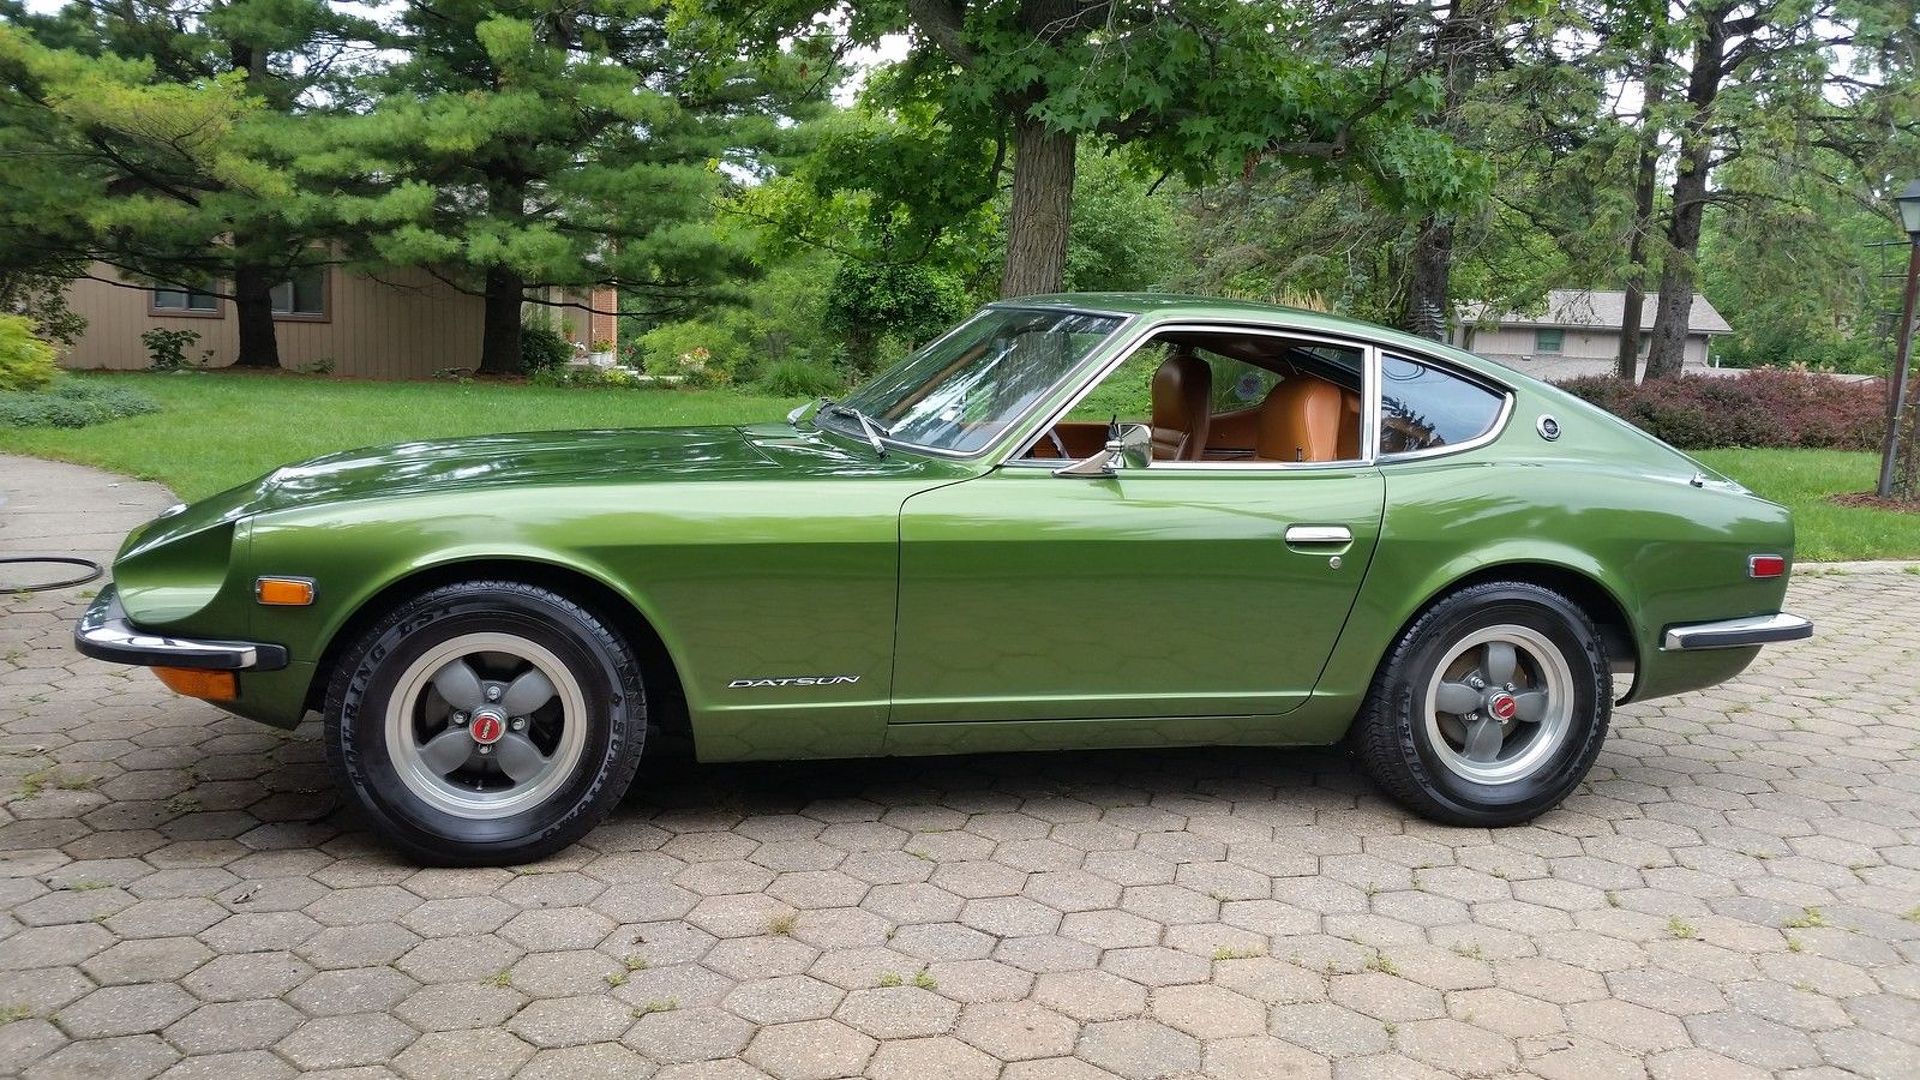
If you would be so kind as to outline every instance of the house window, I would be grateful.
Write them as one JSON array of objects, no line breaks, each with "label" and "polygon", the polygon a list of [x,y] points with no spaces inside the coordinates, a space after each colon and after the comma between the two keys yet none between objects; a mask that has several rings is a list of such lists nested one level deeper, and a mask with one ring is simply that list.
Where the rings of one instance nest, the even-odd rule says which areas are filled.
[{"label": "house window", "polygon": [[313,267],[296,272],[292,278],[273,288],[271,293],[273,314],[288,318],[319,319],[327,317],[326,267]]},{"label": "house window", "polygon": [[158,314],[203,315],[216,315],[219,311],[219,298],[213,294],[192,288],[161,287],[151,290],[151,310]]},{"label": "house window", "polygon": [[1564,338],[1564,330],[1556,328],[1542,328],[1535,331],[1535,344],[1534,351],[1538,353],[1557,354],[1563,352]]},{"label": "house window", "polygon": [[1638,356],[1643,358],[1648,355],[1650,346],[1650,336],[1644,332],[1638,337],[1637,352]]}]

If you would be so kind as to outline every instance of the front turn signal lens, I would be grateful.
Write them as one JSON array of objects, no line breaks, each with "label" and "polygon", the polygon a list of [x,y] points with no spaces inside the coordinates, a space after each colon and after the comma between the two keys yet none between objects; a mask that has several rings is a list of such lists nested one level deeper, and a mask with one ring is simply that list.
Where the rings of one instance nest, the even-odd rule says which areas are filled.
[{"label": "front turn signal lens", "polygon": [[237,685],[235,675],[230,671],[209,670],[153,666],[152,670],[164,685],[175,692],[184,696],[213,701],[231,701],[237,697]]},{"label": "front turn signal lens", "polygon": [[1749,577],[1757,579],[1775,578],[1787,573],[1787,560],[1781,555],[1764,554],[1766,555],[1754,555],[1749,558]]},{"label": "front turn signal lens", "polygon": [[285,577],[259,577],[256,582],[256,596],[259,604],[271,606],[306,606],[314,603],[315,587],[312,579]]}]

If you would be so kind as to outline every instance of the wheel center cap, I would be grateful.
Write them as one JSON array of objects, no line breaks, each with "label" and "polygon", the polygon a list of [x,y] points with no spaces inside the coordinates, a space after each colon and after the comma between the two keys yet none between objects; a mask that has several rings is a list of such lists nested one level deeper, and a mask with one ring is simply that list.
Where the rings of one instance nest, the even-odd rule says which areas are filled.
[{"label": "wheel center cap", "polygon": [[1514,697],[1506,693],[1502,692],[1489,696],[1486,707],[1490,715],[1503,722],[1513,719],[1517,712],[1517,702]]},{"label": "wheel center cap", "polygon": [[473,713],[468,730],[475,743],[482,745],[489,745],[498,741],[505,734],[506,724],[504,715],[495,710],[483,709]]}]

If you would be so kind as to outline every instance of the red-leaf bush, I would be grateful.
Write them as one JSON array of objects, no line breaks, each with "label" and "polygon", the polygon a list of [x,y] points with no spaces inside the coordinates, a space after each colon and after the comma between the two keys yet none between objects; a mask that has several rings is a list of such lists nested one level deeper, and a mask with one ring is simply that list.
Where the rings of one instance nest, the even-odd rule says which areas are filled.
[{"label": "red-leaf bush", "polygon": [[1691,375],[1635,383],[1612,376],[1581,377],[1560,384],[1562,389],[1603,408],[1678,448],[1762,447],[1866,450],[1878,448],[1884,431],[1885,386],[1881,380],[1847,381],[1809,372],[1764,367],[1725,377]]}]

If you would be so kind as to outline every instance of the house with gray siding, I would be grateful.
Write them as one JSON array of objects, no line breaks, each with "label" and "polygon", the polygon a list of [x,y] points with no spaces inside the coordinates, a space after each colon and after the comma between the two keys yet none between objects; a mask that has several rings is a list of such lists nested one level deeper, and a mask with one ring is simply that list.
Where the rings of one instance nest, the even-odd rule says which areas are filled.
[{"label": "house with gray siding", "polygon": [[[1623,292],[1592,290],[1553,290],[1539,312],[1488,312],[1484,305],[1467,305],[1452,333],[1452,344],[1547,381],[1613,373],[1618,352],[1626,300]],[[1684,371],[1705,373],[1712,368],[1712,339],[1731,333],[1731,327],[1703,295],[1694,295],[1684,352]],[[1659,297],[1647,296],[1642,305],[1639,355],[1643,369]]]}]

